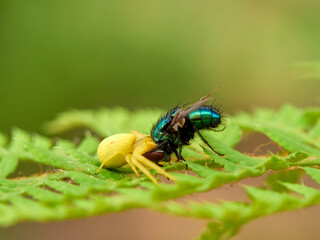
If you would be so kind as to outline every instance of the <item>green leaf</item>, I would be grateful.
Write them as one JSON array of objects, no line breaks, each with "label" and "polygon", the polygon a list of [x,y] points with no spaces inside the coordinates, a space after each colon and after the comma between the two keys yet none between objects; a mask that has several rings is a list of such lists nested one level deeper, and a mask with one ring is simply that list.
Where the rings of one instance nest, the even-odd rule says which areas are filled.
[{"label": "green leaf", "polygon": [[306,171],[309,176],[319,184],[320,184],[320,170],[318,169],[313,168],[309,167],[304,167],[303,169]]},{"label": "green leaf", "polygon": [[2,156],[0,163],[0,178],[6,177],[15,171],[16,168],[18,164],[18,161],[16,157],[10,154],[5,154],[7,155]]}]

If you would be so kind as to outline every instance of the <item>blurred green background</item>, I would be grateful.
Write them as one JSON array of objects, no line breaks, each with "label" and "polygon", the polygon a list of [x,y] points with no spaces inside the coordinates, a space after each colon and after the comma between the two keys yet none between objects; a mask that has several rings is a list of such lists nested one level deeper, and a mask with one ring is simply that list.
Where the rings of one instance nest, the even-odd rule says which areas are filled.
[{"label": "blurred green background", "polygon": [[[66,0],[44,1],[0,0],[0,131],[8,133],[12,127],[17,126],[26,130],[39,132],[44,122],[53,119],[57,113],[74,108],[78,109],[121,106],[133,109],[148,107],[160,107],[166,109],[181,103],[192,102],[223,83],[223,88],[215,93],[219,103],[223,104],[226,112],[232,114],[240,110],[252,111],[257,106],[276,108],[288,102],[299,106],[320,105],[320,0],[274,0],[256,1],[252,0],[208,1],[185,0],[181,1],[101,1]],[[147,218],[134,212],[128,217],[129,212],[120,216],[118,221],[113,220],[119,215],[106,215],[97,227],[96,218],[42,225],[32,224],[23,224],[8,229],[6,239],[19,239],[8,236],[18,234],[23,239],[56,239],[59,235],[69,239],[79,239],[79,235],[91,237],[100,234],[103,240],[108,231],[121,232],[131,226],[140,230],[140,235],[131,234],[139,239],[146,232],[139,219],[146,219],[152,232],[158,230],[157,234],[147,232],[154,239],[166,239],[159,232],[166,234],[165,228],[172,226],[171,234],[176,233],[174,239],[190,239],[190,228],[193,236],[197,236],[204,225],[199,226],[193,221],[188,225],[181,225],[179,220],[173,222],[163,217],[158,223],[155,216]],[[269,234],[276,232],[280,238],[301,239],[305,232],[317,237],[317,228],[312,224],[317,223],[318,210],[311,210],[314,217],[295,215],[276,221],[272,217],[266,232],[264,224],[252,225],[242,239],[270,239]],[[293,219],[302,220],[296,225],[289,224],[283,236],[281,230]],[[180,234],[188,234],[188,238]]]},{"label": "blurred green background", "polygon": [[58,112],[70,109],[97,108],[101,106],[111,107],[120,105],[133,109],[144,107],[160,107],[166,109],[179,103],[192,102],[223,83],[224,87],[215,93],[219,103],[224,105],[227,113],[231,114],[239,110],[251,110],[256,106],[277,107],[288,102],[301,106],[320,104],[320,85],[319,76],[302,72],[314,68],[307,63],[320,61],[320,1],[310,0],[256,1],[251,0],[239,1],[235,0],[227,1],[97,1],[18,1],[1,0],[0,5],[0,130],[8,133],[14,125],[30,131],[40,131],[44,121],[51,120]]}]

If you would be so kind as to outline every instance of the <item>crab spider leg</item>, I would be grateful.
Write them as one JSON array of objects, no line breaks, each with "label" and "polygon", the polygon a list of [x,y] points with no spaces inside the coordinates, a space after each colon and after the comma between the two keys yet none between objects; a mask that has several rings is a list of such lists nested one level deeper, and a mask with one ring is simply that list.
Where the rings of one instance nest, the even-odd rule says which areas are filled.
[{"label": "crab spider leg", "polygon": [[94,173],[97,174],[99,172],[108,160],[111,159],[119,153],[117,153],[110,156],[110,157],[105,159],[101,164],[97,171]]},{"label": "crab spider leg", "polygon": [[127,163],[128,163],[137,176],[138,177],[140,177],[140,175],[135,166],[132,162],[131,157],[132,159],[132,155],[127,155],[125,158]]},{"label": "crab spider leg", "polygon": [[177,181],[176,178],[175,178],[161,168],[157,165],[154,163],[150,161],[144,157],[140,155],[136,154],[134,154],[134,158],[140,162],[154,170],[170,179],[174,181]]},{"label": "crab spider leg", "polygon": [[131,159],[132,163],[136,166],[147,176],[156,184],[160,184],[158,182],[146,168],[133,157]]},{"label": "crab spider leg", "polygon": [[130,132],[137,137],[141,137],[145,136],[145,135],[137,131],[133,130]]}]

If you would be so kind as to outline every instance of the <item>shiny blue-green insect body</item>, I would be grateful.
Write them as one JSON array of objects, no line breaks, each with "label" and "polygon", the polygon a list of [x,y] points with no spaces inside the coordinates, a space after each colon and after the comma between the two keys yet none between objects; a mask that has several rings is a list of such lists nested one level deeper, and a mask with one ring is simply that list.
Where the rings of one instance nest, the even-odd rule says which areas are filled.
[{"label": "shiny blue-green insect body", "polygon": [[[222,122],[222,115],[220,107],[204,106],[205,103],[211,99],[209,96],[205,96],[197,102],[184,110],[183,107],[177,107],[169,111],[162,117],[158,121],[153,127],[151,131],[151,135],[154,141],[158,146],[149,152],[157,152],[160,157],[162,152],[162,157],[167,157],[174,153],[179,160],[183,159],[181,155],[182,147],[189,144],[194,137],[196,133],[200,136],[206,145],[216,152],[201,134],[200,131],[203,130],[223,131],[217,129]],[[161,159],[153,159],[155,162]]]},{"label": "shiny blue-green insect body", "polygon": [[211,107],[204,106],[193,112],[188,115],[189,118],[192,123],[198,130],[209,129],[213,129],[217,127],[218,127],[221,122],[221,113]]}]

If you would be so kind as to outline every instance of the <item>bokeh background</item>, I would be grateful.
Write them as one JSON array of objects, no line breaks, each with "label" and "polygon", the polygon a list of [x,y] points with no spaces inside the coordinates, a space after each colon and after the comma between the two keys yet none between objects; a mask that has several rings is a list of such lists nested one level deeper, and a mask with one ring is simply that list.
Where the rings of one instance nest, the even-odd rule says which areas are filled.
[{"label": "bokeh background", "polygon": [[[252,0],[208,1],[144,1],[140,0],[132,1],[98,1],[69,0],[44,1],[0,0],[0,131],[7,133],[15,126],[31,131],[41,132],[43,123],[54,118],[59,112],[75,108],[76,109],[122,106],[132,109],[156,107],[167,109],[179,103],[192,102],[219,86],[224,86],[215,93],[219,103],[223,104],[226,112],[230,115],[242,110],[251,111],[256,107],[266,107],[277,108],[285,103],[292,103],[298,106],[320,105],[320,14],[320,0],[280,0],[256,1]],[[26,239],[24,231],[33,228],[32,237],[36,239],[35,233],[44,228],[49,236],[49,228],[63,233],[50,225],[23,225],[5,231],[7,238],[20,236]],[[82,225],[92,228],[97,223],[92,220]],[[203,222],[191,237],[195,237],[204,226]],[[135,219],[135,215],[125,216],[121,219]],[[80,239],[71,237],[78,236],[70,234],[67,239]],[[109,223],[116,216],[110,216]],[[181,226],[177,232],[183,232]],[[262,227],[253,227],[262,231]],[[72,226],[79,226],[74,221]],[[180,224],[177,220],[174,225]]]},{"label": "bokeh background", "polygon": [[310,70],[314,67],[306,64],[320,61],[320,2],[316,0],[301,0],[261,1],[248,0],[214,1],[141,1],[81,1],[44,1],[0,0],[0,108],[1,112],[0,125],[1,131],[9,131],[14,125],[28,130],[39,131],[43,122],[52,119],[58,112],[73,108],[96,108],[100,106],[124,106],[132,109],[144,107],[161,107],[165,109],[179,103],[192,102],[222,84],[223,88],[215,93],[219,103],[223,104],[227,112],[231,114],[240,110],[251,110],[256,106],[277,107],[284,103],[290,102],[300,106],[320,104],[320,81],[315,77],[301,72],[301,68]]}]

